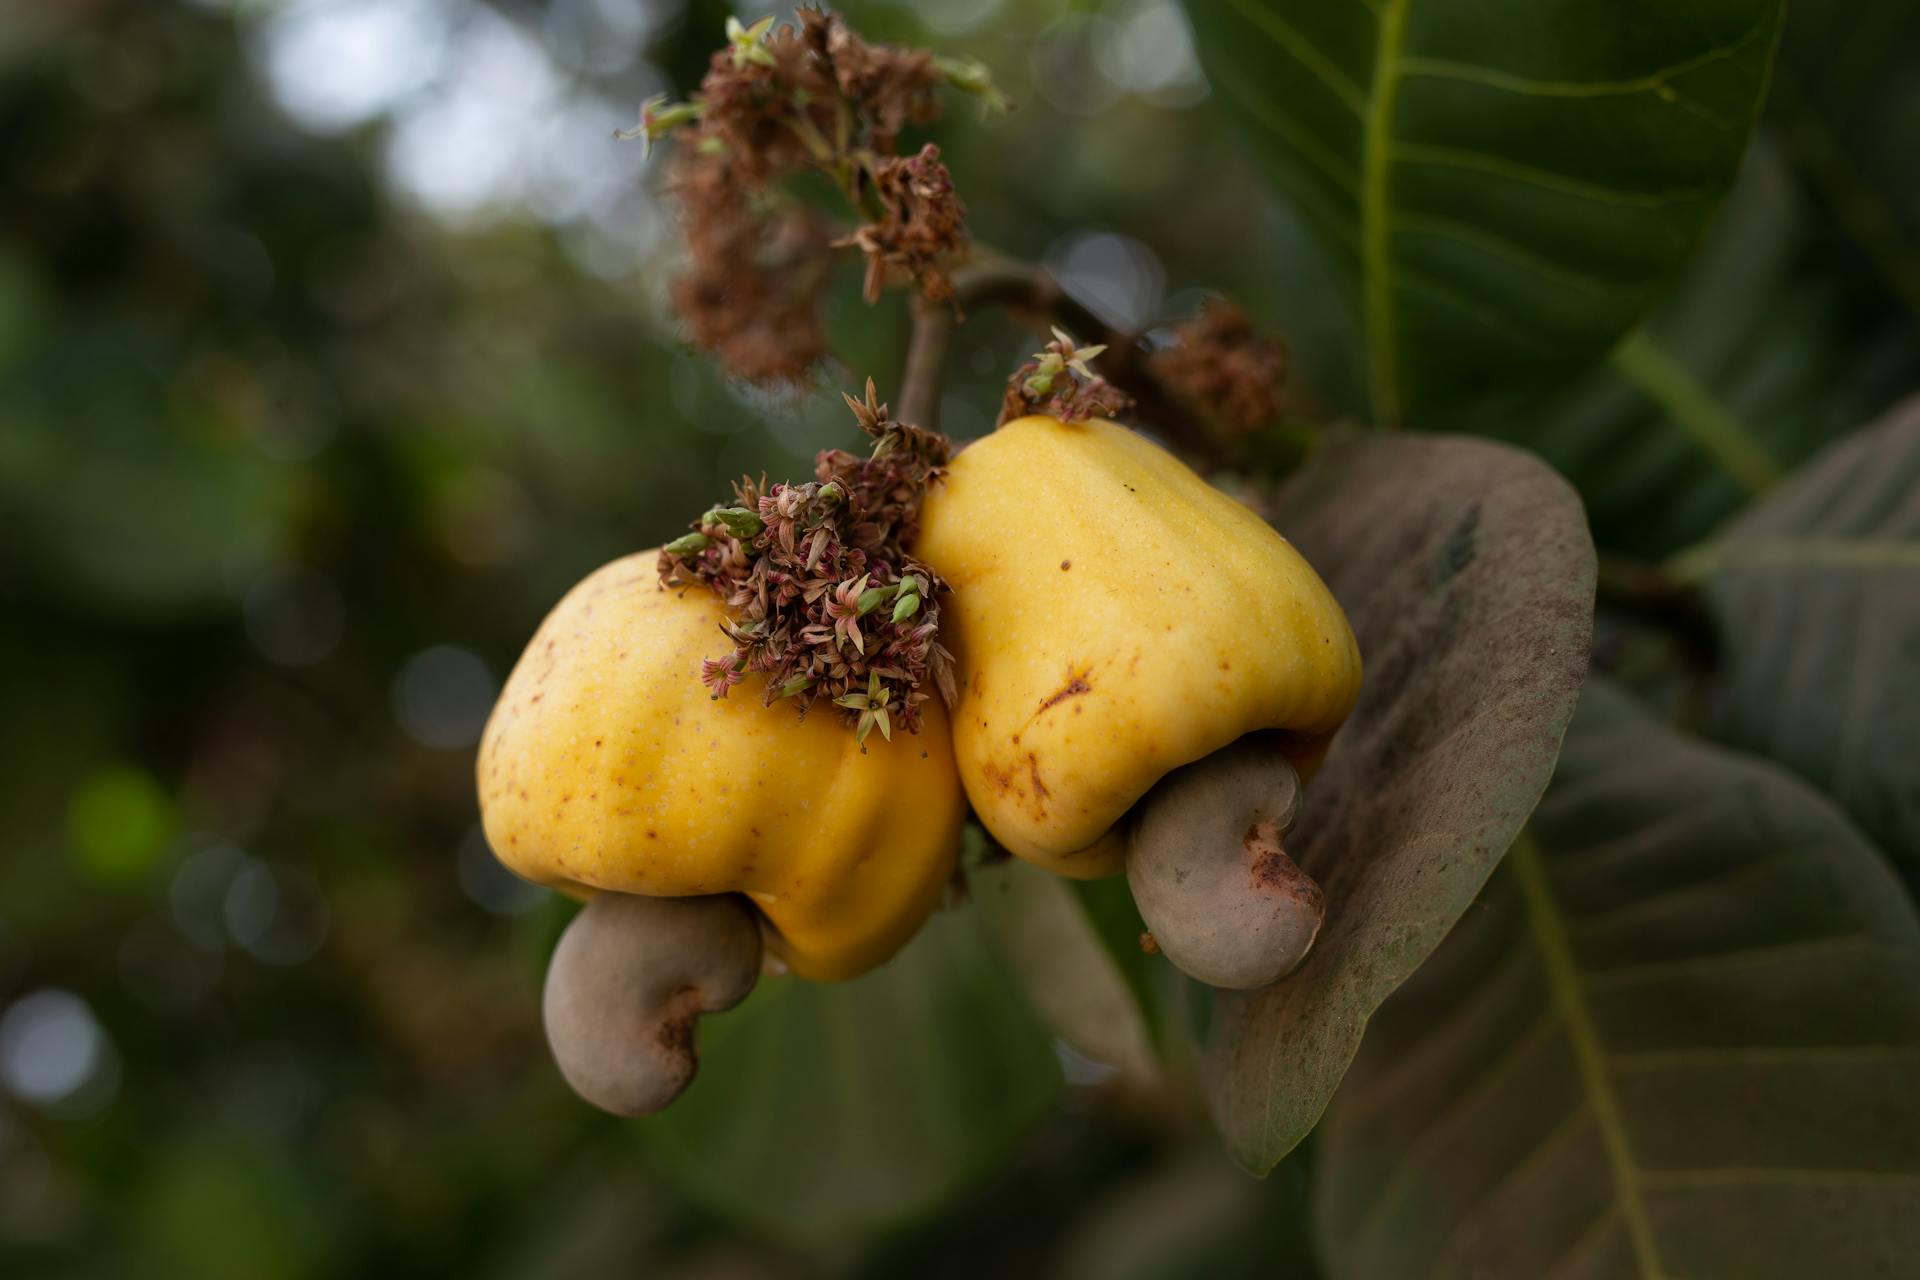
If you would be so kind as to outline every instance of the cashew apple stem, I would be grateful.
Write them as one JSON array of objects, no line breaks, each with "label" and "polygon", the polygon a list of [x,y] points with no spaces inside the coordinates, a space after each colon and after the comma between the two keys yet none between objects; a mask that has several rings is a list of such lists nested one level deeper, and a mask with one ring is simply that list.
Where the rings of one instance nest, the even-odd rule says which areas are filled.
[{"label": "cashew apple stem", "polygon": [[1252,989],[1270,986],[1294,970],[1305,958],[1324,919],[1324,896],[1318,884],[1292,861],[1282,843],[1297,817],[1301,794],[1299,777],[1271,735],[1253,734],[1167,775],[1133,808],[1125,870],[1137,905],[1159,949],[1185,974],[1217,988]]},{"label": "cashew apple stem", "polygon": [[603,1110],[625,1117],[659,1112],[685,1089],[697,1071],[696,1025],[699,1015],[729,1009],[751,992],[761,968],[762,937],[755,911],[737,894],[662,899],[602,891],[570,923],[551,958],[542,1008],[549,1042],[563,1076],[580,1097]]}]

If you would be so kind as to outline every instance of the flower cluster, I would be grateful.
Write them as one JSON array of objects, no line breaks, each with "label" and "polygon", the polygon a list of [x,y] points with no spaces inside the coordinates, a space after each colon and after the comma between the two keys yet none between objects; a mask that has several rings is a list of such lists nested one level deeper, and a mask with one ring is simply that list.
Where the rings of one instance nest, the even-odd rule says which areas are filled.
[{"label": "flower cluster", "polygon": [[1117,418],[1133,407],[1133,398],[1093,371],[1090,362],[1106,351],[1105,345],[1076,347],[1069,336],[1056,326],[1053,339],[1009,379],[997,424],[1035,413],[1069,421]]},{"label": "flower cluster", "polygon": [[[940,113],[934,90],[943,84],[999,102],[990,79],[980,65],[865,41],[834,14],[802,7],[791,24],[776,26],[771,16],[749,26],[729,19],[727,45],[714,54],[698,92],[687,103],[648,102],[638,127],[623,136],[656,139],[682,133],[669,182],[682,208],[688,253],[688,270],[673,283],[672,299],[696,345],[713,353],[734,374],[761,382],[798,381],[826,350],[820,310],[828,246],[857,246],[868,258],[867,295],[870,302],[891,281],[911,279],[936,300],[952,291],[943,263],[964,255],[967,244],[962,205],[934,146],[906,159],[894,154],[902,129],[931,122]],[[818,213],[781,191],[778,181],[807,170],[825,174],[841,191],[862,225],[836,240]]]},{"label": "flower cluster", "polygon": [[882,214],[836,244],[854,244],[867,256],[867,270],[864,293],[869,304],[877,300],[891,275],[913,278],[928,299],[938,302],[952,297],[953,288],[943,263],[966,245],[965,207],[956,195],[947,169],[939,162],[939,148],[929,142],[914,156],[882,159],[872,170],[872,192]]},{"label": "flower cluster", "polygon": [[754,673],[764,675],[766,704],[792,698],[802,715],[822,698],[836,706],[862,742],[875,727],[888,740],[895,725],[917,732],[929,680],[949,704],[955,698],[950,654],[937,642],[942,579],[905,550],[917,535],[921,500],[951,454],[945,436],[891,420],[869,379],[864,401],[846,397],[865,433],[876,441],[868,458],[833,449],[817,455],[814,481],[797,485],[744,479],[734,488],[734,505],[711,509],[693,523],[693,531],[663,548],[658,564],[663,584],[672,587],[704,585],[724,599],[730,614],[722,629],[734,646],[730,654],[704,662],[701,678],[717,699]]},{"label": "flower cluster", "polygon": [[1152,356],[1148,369],[1156,378],[1233,432],[1248,433],[1279,419],[1285,408],[1285,386],[1289,363],[1287,346],[1282,341],[1259,334],[1239,306],[1218,299],[1174,332],[1178,342]]}]

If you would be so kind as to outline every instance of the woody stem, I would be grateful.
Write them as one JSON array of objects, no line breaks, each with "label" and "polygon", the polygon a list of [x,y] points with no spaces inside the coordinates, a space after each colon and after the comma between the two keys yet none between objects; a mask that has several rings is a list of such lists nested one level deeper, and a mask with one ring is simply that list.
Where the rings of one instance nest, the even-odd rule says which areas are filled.
[{"label": "woody stem", "polygon": [[997,306],[1042,334],[1054,323],[1067,330],[1078,343],[1104,343],[1107,349],[1094,363],[1102,377],[1134,398],[1140,416],[1190,456],[1205,464],[1223,461],[1222,447],[1207,423],[1165,387],[1153,373],[1136,336],[1111,327],[1067,293],[1043,266],[978,248],[970,260],[952,272],[952,301],[934,304],[916,295],[912,307],[913,332],[903,379],[901,421],[934,428],[956,320],[971,308]]},{"label": "woody stem", "polygon": [[911,334],[901,387],[899,421],[938,431],[939,404],[948,366],[955,323],[954,309],[950,304],[932,302],[917,292],[911,298]]}]

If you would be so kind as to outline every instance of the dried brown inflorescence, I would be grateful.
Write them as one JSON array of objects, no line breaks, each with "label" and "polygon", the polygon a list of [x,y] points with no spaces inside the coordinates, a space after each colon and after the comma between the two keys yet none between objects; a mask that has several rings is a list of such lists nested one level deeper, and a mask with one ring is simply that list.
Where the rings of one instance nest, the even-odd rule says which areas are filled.
[{"label": "dried brown inflorescence", "polygon": [[1161,382],[1233,432],[1246,434],[1272,422],[1283,414],[1289,358],[1285,342],[1260,334],[1237,305],[1218,299],[1174,332],[1178,342],[1152,356],[1148,369]]},{"label": "dried brown inflorescence", "polygon": [[944,263],[965,247],[964,206],[955,193],[949,172],[939,160],[939,148],[929,142],[915,157],[886,157],[872,171],[872,191],[883,212],[877,220],[868,223],[838,243],[858,246],[868,259],[864,291],[867,302],[875,302],[891,279],[911,278],[932,301],[946,301],[954,291]]},{"label": "dried brown inflorescence", "polygon": [[731,615],[724,628],[734,650],[703,664],[702,679],[718,698],[753,672],[765,675],[765,702],[792,699],[802,714],[823,698],[837,708],[862,741],[874,727],[889,739],[894,724],[917,732],[930,682],[950,704],[954,699],[951,657],[938,641],[941,578],[907,551],[917,533],[922,499],[950,456],[950,441],[937,433],[892,421],[869,379],[864,402],[846,397],[863,431],[876,441],[868,458],[833,449],[818,454],[814,481],[797,485],[744,479],[734,488],[735,506],[710,510],[693,524],[694,532],[668,545],[659,556],[662,581],[667,586],[705,585],[723,598]]},{"label": "dried brown inflorescence", "polygon": [[[935,146],[905,158],[894,154],[902,129],[931,122],[940,113],[934,90],[943,83],[996,100],[983,69],[936,58],[931,53],[868,43],[833,14],[803,7],[791,25],[729,23],[729,44],[714,54],[697,95],[687,104],[648,103],[636,133],[652,140],[681,131],[669,182],[682,207],[689,262],[671,296],[696,345],[716,355],[731,373],[760,382],[798,381],[827,349],[820,313],[829,246],[854,245],[868,257],[866,293],[871,302],[887,284],[911,280],[936,301],[952,293],[945,265],[967,251],[964,210]],[[821,216],[780,191],[779,181],[807,170],[823,173],[839,187],[862,225],[835,240]]]}]

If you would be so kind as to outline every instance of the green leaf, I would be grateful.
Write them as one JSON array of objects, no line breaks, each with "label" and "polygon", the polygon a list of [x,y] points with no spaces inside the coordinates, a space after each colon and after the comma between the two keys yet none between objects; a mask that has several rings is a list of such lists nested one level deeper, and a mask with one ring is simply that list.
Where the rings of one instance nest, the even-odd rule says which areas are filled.
[{"label": "green leaf", "polygon": [[1646,322],[1615,349],[1610,360],[1555,395],[1500,397],[1470,415],[1450,416],[1446,425],[1533,446],[1582,491],[1600,545],[1651,560],[1693,543],[1811,454],[1857,422],[1866,405],[1855,391],[1873,351],[1860,326],[1851,319],[1834,276],[1810,251],[1807,218],[1795,182],[1775,148],[1762,142],[1751,151],[1739,182],[1686,275]]},{"label": "green leaf", "polygon": [[717,1211],[779,1239],[814,1247],[875,1232],[932,1211],[994,1167],[1051,1106],[1060,1089],[1060,1071],[1047,1037],[1018,998],[972,910],[939,911],[893,962],[850,982],[829,985],[770,978],[737,1011],[702,1021],[700,1074],[674,1106],[640,1126],[654,1156],[681,1188]]},{"label": "green leaf", "polygon": [[1587,666],[1594,595],[1594,554],[1578,499],[1564,482],[1530,455],[1481,441],[1385,432],[1330,432],[1319,452],[1274,497],[1278,525],[1313,563],[1347,610],[1368,668],[1358,705],[1309,789],[1289,851],[1327,893],[1327,923],[1302,969],[1264,992],[1211,992],[1192,986],[1203,1089],[1234,1157],[1253,1172],[1267,1171],[1313,1127],[1350,1062],[1370,1014],[1438,945],[1511,843],[1546,786]]},{"label": "green leaf", "polygon": [[1688,739],[1653,720],[1614,686],[1590,684],[1547,799],[1484,896],[1426,967],[1381,1011],[1320,1135],[1319,1234],[1335,1274],[1381,1280],[1413,1274],[1804,1277],[1901,1274],[1920,1252],[1920,923],[1882,858],[1832,805],[1784,770]]},{"label": "green leaf", "polygon": [[988,930],[1026,998],[1043,1023],[1070,1048],[1129,1089],[1150,1089],[1161,1083],[1161,1073],[1142,1006],[1069,881],[1014,858],[1006,857],[970,873],[971,890]]},{"label": "green leaf", "polygon": [[1549,384],[1597,361],[1656,299],[1691,252],[1734,176],[1761,98],[1780,21],[1781,0],[1508,0],[1209,0],[1188,5],[1214,95],[1246,135],[1273,180],[1299,209],[1352,282],[1365,335],[1375,417],[1393,422],[1480,397],[1490,385]]},{"label": "green leaf", "polygon": [[1314,1263],[1308,1215],[1306,1170],[1290,1164],[1265,1180],[1252,1180],[1220,1158],[1217,1151],[1195,1143],[1189,1150],[1164,1149],[1157,1159],[1064,1223],[1060,1241],[1043,1274],[1051,1280],[1312,1280],[1320,1274]]},{"label": "green leaf", "polygon": [[1875,267],[1880,283],[1903,301],[1920,322],[1920,186],[1914,166],[1914,139],[1920,116],[1912,88],[1920,72],[1920,10],[1906,0],[1827,0],[1792,5],[1785,27],[1770,106],[1804,175]]},{"label": "green leaf", "polygon": [[1716,734],[1735,744],[1771,756],[1830,791],[1891,854],[1920,867],[1920,690],[1913,675],[1920,666],[1920,449],[1920,399],[1910,399],[1874,425],[1831,448],[1712,542],[1680,558],[1676,571],[1701,584],[1723,631],[1725,674],[1712,718]]}]

